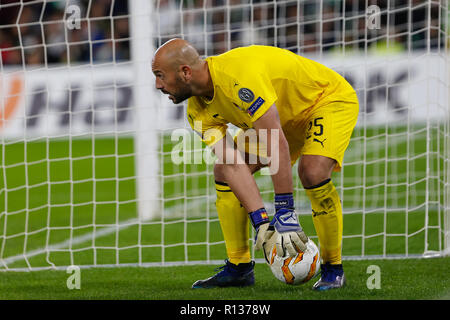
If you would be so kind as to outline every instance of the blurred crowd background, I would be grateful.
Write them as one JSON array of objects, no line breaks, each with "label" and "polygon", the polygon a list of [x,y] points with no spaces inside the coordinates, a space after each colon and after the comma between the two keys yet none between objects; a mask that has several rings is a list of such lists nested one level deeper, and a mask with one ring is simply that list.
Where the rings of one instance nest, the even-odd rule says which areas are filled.
[{"label": "blurred crowd background", "polygon": [[[190,0],[153,0],[154,8],[152,38],[156,47],[173,37],[182,37],[192,42],[202,55],[216,55],[235,47],[253,44],[273,45],[291,50],[297,53],[345,53],[357,51],[386,54],[393,52],[420,50],[444,50],[447,36],[444,1],[409,0],[379,0],[375,1],[345,0]],[[13,65],[44,65],[56,63],[78,64],[115,63],[130,60],[130,21],[128,0],[60,0],[56,1],[16,0],[0,0],[0,66]],[[68,29],[66,23],[69,14],[65,12],[68,5],[76,5],[80,8],[81,20],[79,29]],[[380,9],[380,19],[379,28],[367,28],[367,5],[377,5]]]}]

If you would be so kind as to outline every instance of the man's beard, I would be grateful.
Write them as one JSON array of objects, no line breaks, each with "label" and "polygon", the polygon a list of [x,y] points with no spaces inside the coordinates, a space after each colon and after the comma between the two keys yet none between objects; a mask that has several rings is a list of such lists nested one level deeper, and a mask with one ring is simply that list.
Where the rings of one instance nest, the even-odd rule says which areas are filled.
[{"label": "man's beard", "polygon": [[178,88],[176,92],[171,96],[175,99],[172,100],[174,104],[179,104],[192,96],[192,91],[190,87],[188,85],[181,81],[181,79],[177,81]]}]

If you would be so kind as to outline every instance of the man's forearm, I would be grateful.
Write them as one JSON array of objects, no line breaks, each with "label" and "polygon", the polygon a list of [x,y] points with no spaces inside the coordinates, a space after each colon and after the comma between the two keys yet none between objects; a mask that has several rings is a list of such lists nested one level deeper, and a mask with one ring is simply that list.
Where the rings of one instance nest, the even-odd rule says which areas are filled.
[{"label": "man's forearm", "polygon": [[234,141],[230,136],[226,136],[221,141],[214,145],[213,150],[218,159],[215,165],[215,177],[227,183],[235,195],[243,206],[249,213],[264,207],[264,204],[255,180],[250,169],[244,160],[240,152],[234,148]]},{"label": "man's forearm", "polygon": [[235,195],[247,211],[248,212],[252,212],[264,207],[264,204],[262,199],[258,188],[254,178],[249,168],[246,164],[221,164],[222,168],[221,169],[227,183]]},{"label": "man's forearm", "polygon": [[271,160],[269,165],[271,170],[271,175],[275,194],[288,193],[293,193],[293,186],[292,171],[290,157],[289,147],[286,139],[284,135],[282,130],[279,130],[277,142],[271,134],[269,135],[268,144],[269,155]]},{"label": "man's forearm", "polygon": [[290,159],[289,145],[282,129],[276,106],[272,105],[270,109],[254,123],[254,125],[261,143],[267,146],[267,156],[268,156],[270,172],[272,179],[275,194],[288,193],[293,193],[293,186],[292,171]]}]

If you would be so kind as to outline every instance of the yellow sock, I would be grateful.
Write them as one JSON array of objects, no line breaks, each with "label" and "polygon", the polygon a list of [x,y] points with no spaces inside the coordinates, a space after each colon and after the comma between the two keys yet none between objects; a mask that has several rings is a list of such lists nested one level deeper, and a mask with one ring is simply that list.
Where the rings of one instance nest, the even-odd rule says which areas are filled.
[{"label": "yellow sock", "polygon": [[251,261],[250,255],[249,238],[249,220],[247,211],[242,206],[228,185],[224,183],[216,181],[216,192],[217,194],[216,207],[225,242],[228,259],[230,262],[236,265],[240,263],[247,263]]},{"label": "yellow sock", "polygon": [[342,264],[341,255],[342,244],[343,222],[342,207],[338,193],[331,180],[329,180],[324,182],[324,184],[317,187],[305,189],[308,196],[311,202],[312,208],[313,222],[318,236],[321,249],[321,255],[323,263]]}]

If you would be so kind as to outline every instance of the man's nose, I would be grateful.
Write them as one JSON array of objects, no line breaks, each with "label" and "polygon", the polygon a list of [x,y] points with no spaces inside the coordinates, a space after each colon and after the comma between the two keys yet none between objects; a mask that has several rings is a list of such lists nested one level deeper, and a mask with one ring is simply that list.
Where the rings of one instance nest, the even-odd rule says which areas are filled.
[{"label": "man's nose", "polygon": [[164,87],[161,81],[157,78],[155,82],[156,89],[160,90]]}]

